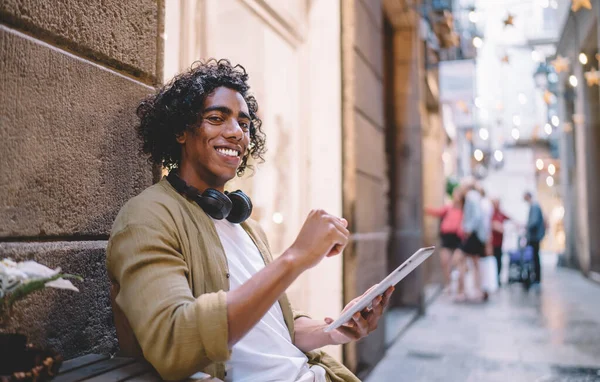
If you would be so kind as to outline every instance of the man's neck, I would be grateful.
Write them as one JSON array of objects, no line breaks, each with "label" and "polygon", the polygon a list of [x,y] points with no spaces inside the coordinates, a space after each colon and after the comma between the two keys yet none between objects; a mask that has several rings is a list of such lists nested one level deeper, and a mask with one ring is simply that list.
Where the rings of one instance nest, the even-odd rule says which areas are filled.
[{"label": "man's neck", "polygon": [[216,185],[215,186],[216,182],[208,182],[205,180],[203,178],[189,162],[182,162],[179,167],[179,177],[187,183],[187,184],[196,188],[202,192],[208,188],[212,188],[217,190],[224,193],[224,185],[220,186]]}]

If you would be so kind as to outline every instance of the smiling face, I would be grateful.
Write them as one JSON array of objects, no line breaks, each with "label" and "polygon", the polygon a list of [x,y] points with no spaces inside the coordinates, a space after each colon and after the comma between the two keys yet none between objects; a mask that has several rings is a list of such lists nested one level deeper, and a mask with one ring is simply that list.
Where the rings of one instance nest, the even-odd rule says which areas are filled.
[{"label": "smiling face", "polygon": [[248,107],[242,95],[237,91],[224,87],[218,87],[205,100],[199,124],[192,129],[184,132],[177,140],[182,146],[182,154],[180,166],[180,176],[189,184],[201,190],[211,187],[223,192],[226,181],[233,179],[250,142],[250,130],[251,120]]}]

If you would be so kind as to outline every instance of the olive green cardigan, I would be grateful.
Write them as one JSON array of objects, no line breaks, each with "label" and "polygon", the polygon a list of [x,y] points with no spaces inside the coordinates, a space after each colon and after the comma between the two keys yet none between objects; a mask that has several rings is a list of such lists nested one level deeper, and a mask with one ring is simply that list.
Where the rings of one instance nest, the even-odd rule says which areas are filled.
[{"label": "olive green cardigan", "polygon": [[[182,196],[164,179],[150,187],[126,203],[115,220],[107,248],[107,270],[112,283],[116,285],[115,308],[124,313],[124,319],[131,328],[145,359],[149,361],[164,379],[182,379],[200,370],[222,380],[225,376],[225,363],[229,358],[226,294],[229,288],[227,259],[213,222],[197,204]],[[359,381],[348,369],[322,351],[307,352],[310,364],[318,364],[326,369],[328,378],[332,382]],[[252,239],[267,264],[272,260],[266,237],[256,222],[248,221],[241,225]],[[279,300],[286,324],[293,340],[294,336],[293,320],[301,315],[294,315],[285,293]],[[123,314],[115,312],[115,322]]]}]

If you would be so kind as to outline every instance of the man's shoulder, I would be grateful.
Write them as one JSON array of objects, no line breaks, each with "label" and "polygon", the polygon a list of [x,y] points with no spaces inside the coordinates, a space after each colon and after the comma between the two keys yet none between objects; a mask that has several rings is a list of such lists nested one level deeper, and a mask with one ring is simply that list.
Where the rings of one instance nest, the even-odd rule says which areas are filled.
[{"label": "man's shoulder", "polygon": [[149,224],[167,219],[172,219],[173,212],[179,208],[179,203],[174,197],[165,185],[163,180],[147,188],[136,196],[128,200],[122,207],[117,216],[113,225],[113,232],[126,226],[139,224],[144,225]]}]

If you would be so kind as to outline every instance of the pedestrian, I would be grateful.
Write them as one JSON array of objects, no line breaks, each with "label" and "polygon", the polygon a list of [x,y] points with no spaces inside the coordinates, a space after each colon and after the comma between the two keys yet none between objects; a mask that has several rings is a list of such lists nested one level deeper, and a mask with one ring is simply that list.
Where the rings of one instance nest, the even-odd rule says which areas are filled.
[{"label": "pedestrian", "polygon": [[253,207],[249,197],[240,191],[225,193],[225,184],[248,168],[248,158],[262,159],[265,151],[265,137],[258,114],[257,100],[249,91],[248,76],[244,68],[222,59],[198,63],[142,102],[137,111],[140,122],[138,132],[144,151],[155,165],[171,168],[169,175],[126,203],[115,220],[108,244],[106,261],[114,303],[113,308],[121,349],[128,349],[131,356],[143,356],[166,380],[179,380],[201,371],[228,382],[234,380],[263,381],[359,381],[348,369],[322,351],[311,351],[326,345],[338,345],[363,338],[375,329],[389,300],[393,287],[337,330],[327,333],[323,330],[333,319],[315,320],[301,314],[294,314],[284,292],[303,272],[317,265],[326,257],[339,255],[348,242],[349,234],[345,220],[320,210],[311,211],[292,245],[274,260],[260,225],[249,218]]},{"label": "pedestrian", "polygon": [[492,236],[491,243],[492,241],[493,254],[496,260],[497,264],[498,286],[501,286],[502,255],[503,238],[504,230],[504,222],[508,220],[512,220],[501,210],[500,205],[500,201],[497,197],[492,200],[493,207],[492,226]]},{"label": "pedestrian", "polygon": [[544,238],[546,229],[543,214],[539,203],[534,200],[531,192],[527,191],[524,195],[524,200],[530,205],[526,227],[526,233],[527,245],[532,247],[533,251],[535,276],[535,281],[537,284],[541,283],[541,269],[539,252],[540,248],[540,241]]},{"label": "pedestrian", "polygon": [[463,237],[462,226],[462,220],[464,201],[464,196],[460,187],[455,187],[452,193],[452,202],[440,208],[425,207],[425,212],[429,215],[441,218],[440,229],[440,238],[441,242],[440,259],[442,267],[444,279],[445,293],[449,292],[451,280],[451,272],[452,266],[451,262],[453,255],[460,246]]},{"label": "pedestrian", "polygon": [[486,301],[488,297],[488,293],[482,290],[482,283],[481,274],[479,266],[479,258],[485,256],[485,244],[488,239],[489,233],[489,227],[483,223],[483,213],[480,192],[476,190],[476,183],[472,178],[468,178],[464,184],[466,192],[463,213],[463,222],[462,226],[465,237],[460,247],[459,268],[460,272],[458,289],[458,293],[455,299],[458,303],[467,299],[464,289],[464,282],[467,270],[467,260],[472,261],[472,266],[475,292],[474,301]]}]

